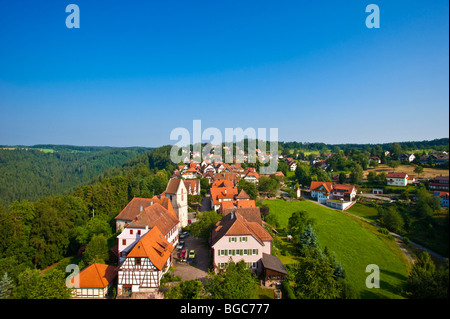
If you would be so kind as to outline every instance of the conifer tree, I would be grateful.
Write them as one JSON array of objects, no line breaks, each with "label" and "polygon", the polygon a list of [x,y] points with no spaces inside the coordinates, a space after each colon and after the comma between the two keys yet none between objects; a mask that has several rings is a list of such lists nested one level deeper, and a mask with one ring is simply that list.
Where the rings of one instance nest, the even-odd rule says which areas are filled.
[{"label": "conifer tree", "polygon": [[11,292],[11,291],[14,287],[13,281],[9,278],[8,274],[5,272],[1,280],[0,281],[0,299],[7,299],[9,296]]}]

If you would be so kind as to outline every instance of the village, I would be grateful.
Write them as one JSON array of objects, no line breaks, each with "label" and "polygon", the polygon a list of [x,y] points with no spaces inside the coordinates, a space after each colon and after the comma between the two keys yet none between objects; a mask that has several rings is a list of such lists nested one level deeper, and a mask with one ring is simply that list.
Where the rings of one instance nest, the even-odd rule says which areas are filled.
[{"label": "village", "polygon": [[[164,298],[160,288],[162,279],[169,271],[185,280],[204,279],[211,268],[216,272],[226,270],[229,261],[236,262],[243,260],[251,271],[258,276],[261,286],[266,289],[273,289],[275,298],[280,298],[280,284],[289,273],[278,257],[272,254],[273,233],[277,231],[262,219],[260,208],[244,189],[238,190],[239,180],[257,185],[264,178],[276,178],[282,187],[276,191],[275,197],[296,200],[303,198],[333,209],[344,211],[356,204],[358,196],[391,201],[390,197],[382,197],[382,189],[373,188],[370,194],[358,193],[357,186],[340,182],[337,176],[333,175],[333,182],[311,181],[310,185],[300,185],[296,183],[285,184],[288,178],[280,170],[270,176],[258,174],[256,168],[238,163],[228,164],[214,160],[214,155],[210,153],[210,158],[200,162],[191,161],[180,165],[173,173],[164,192],[151,198],[133,198],[116,217],[117,245],[112,250],[117,259],[117,266],[95,263],[82,270],[77,276],[78,287],[72,290],[73,298],[110,298],[114,288],[117,298]],[[212,229],[207,246],[198,238],[192,237],[186,229],[197,221],[198,215],[206,211],[214,211],[221,214],[221,218]],[[429,181],[429,186],[440,199],[442,207],[448,207],[448,176],[439,176]],[[410,176],[406,173],[393,171],[386,174],[386,184],[390,186],[405,187],[419,182]],[[287,164],[289,175],[296,171],[298,161],[285,155],[280,155],[278,160]],[[312,159],[309,164],[327,169],[326,160]],[[201,179],[208,181],[208,191],[201,188]],[[189,199],[194,197],[201,198],[197,203],[189,203]],[[369,161],[380,161],[379,157],[370,157]],[[413,160],[405,154],[405,161]],[[323,154],[325,158],[332,154]]]}]

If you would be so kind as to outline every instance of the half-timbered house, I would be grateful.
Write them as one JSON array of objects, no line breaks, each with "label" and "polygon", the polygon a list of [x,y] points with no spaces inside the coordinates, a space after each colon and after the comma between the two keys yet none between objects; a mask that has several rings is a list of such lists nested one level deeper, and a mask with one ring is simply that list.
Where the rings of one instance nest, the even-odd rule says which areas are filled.
[{"label": "half-timbered house", "polygon": [[122,263],[118,266],[118,282],[117,295],[130,295],[134,293],[151,293],[155,291],[159,288],[161,278],[169,269],[172,263],[172,259],[171,254],[174,248],[165,238],[157,226],[151,229],[135,244]]}]

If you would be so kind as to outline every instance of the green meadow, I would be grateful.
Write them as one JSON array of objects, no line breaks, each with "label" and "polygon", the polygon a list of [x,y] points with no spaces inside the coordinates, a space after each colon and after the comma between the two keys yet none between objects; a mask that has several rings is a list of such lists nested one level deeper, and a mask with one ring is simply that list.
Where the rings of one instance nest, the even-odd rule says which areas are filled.
[{"label": "green meadow", "polygon": [[[326,245],[329,250],[335,254],[337,259],[345,269],[348,279],[361,298],[368,299],[388,298],[393,299],[402,298],[402,287],[407,278],[409,266],[407,259],[393,239],[378,232],[377,228],[339,211],[324,207],[309,201],[286,201],[278,199],[275,200],[265,200],[263,204],[268,206],[271,214],[276,214],[280,223],[279,233],[278,237],[285,252],[278,255],[283,264],[296,263],[295,251],[291,243],[287,242],[284,230],[292,213],[301,210],[308,212],[309,217],[315,218],[314,229],[322,250]],[[367,278],[366,267],[371,264],[376,264],[380,270],[380,288],[367,288],[365,283]]]}]

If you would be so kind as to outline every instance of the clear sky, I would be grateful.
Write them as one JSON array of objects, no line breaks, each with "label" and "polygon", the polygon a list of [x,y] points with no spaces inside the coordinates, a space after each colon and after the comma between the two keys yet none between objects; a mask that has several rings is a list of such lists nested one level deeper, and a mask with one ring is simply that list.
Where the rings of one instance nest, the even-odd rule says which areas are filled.
[{"label": "clear sky", "polygon": [[[193,120],[202,120],[202,128],[278,128],[279,140],[286,141],[337,143],[381,143],[397,141],[425,140],[449,136],[449,5],[447,0],[419,1],[334,1],[214,0],[200,1],[182,0],[147,1],[125,0],[95,1],[91,0],[49,1],[0,0],[0,144],[14,145],[55,144],[126,146],[157,146],[174,143],[168,139],[173,128],[184,127],[191,131]],[[65,8],[72,2],[80,7],[80,29],[67,29]],[[380,29],[366,28],[366,5],[376,3],[380,9]]]}]

